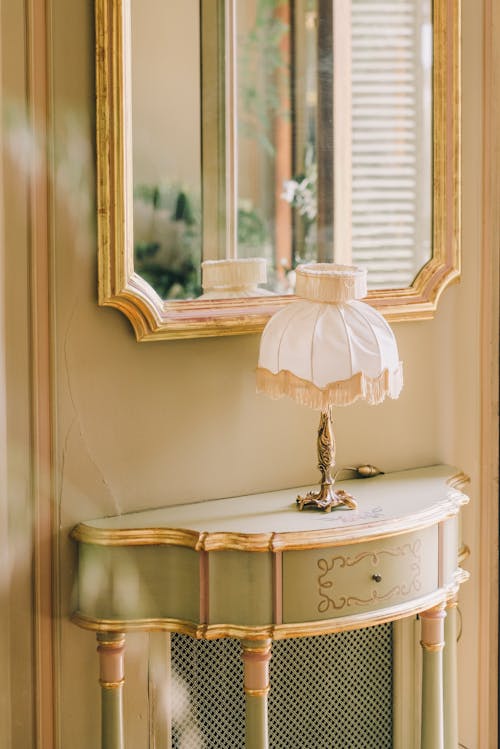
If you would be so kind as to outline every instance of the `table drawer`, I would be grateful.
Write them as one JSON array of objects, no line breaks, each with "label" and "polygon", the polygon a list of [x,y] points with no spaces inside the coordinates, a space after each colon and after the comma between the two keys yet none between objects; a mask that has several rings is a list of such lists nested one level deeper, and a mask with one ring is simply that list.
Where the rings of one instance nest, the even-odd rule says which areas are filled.
[{"label": "table drawer", "polygon": [[438,587],[438,532],[436,526],[414,532],[347,546],[283,552],[283,623],[303,622],[342,617],[394,606],[430,593]]}]

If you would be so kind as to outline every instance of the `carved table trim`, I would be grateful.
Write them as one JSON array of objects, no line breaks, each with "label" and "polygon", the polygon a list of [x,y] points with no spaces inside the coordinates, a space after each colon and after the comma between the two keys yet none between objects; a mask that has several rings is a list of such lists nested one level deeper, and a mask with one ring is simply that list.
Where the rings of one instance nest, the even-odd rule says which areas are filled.
[{"label": "carved table trim", "polygon": [[123,680],[122,653],[125,632],[163,630],[208,639],[235,637],[242,641],[247,709],[247,747],[267,749],[267,713],[268,669],[272,640],[330,633],[375,625],[419,614],[422,622],[423,671],[422,749],[442,749],[457,745],[455,606],[459,586],[469,575],[459,567],[460,546],[459,511],[469,499],[461,491],[468,478],[448,466],[436,466],[341,483],[343,488],[356,494],[358,510],[339,509],[330,514],[296,511],[295,497],[303,488],[163,508],[81,523],[71,532],[79,548],[78,574],[79,604],[72,618],[80,626],[97,632],[101,665],[103,722],[102,749],[123,749],[121,692]]}]

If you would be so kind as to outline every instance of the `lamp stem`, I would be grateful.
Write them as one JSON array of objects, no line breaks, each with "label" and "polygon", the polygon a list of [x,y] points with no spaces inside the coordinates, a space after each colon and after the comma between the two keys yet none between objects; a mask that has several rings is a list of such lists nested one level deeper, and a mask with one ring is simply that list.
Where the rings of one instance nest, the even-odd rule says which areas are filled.
[{"label": "lamp stem", "polygon": [[358,506],[352,495],[341,489],[337,490],[333,489],[335,481],[332,474],[335,463],[335,441],[333,433],[332,414],[332,408],[330,406],[321,412],[317,441],[318,467],[321,473],[321,482],[319,491],[312,491],[303,496],[297,496],[297,503],[300,511],[305,507],[310,506],[330,512],[332,508],[342,505],[350,509],[354,509]]},{"label": "lamp stem", "polygon": [[328,406],[328,409],[321,412],[320,421],[318,431],[317,445],[318,467],[321,473],[321,488],[326,490],[334,484],[334,480],[332,473],[335,464],[336,446],[333,432],[332,415],[332,408]]}]

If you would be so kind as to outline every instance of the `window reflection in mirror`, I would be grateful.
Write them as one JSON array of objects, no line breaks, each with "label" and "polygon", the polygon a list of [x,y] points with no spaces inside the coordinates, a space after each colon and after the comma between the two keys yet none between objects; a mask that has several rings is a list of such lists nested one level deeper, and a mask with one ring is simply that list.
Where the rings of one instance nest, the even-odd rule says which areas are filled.
[{"label": "window reflection in mirror", "polygon": [[[409,286],[419,269],[430,259],[432,250],[432,0],[350,0],[302,0],[235,0],[236,28],[237,136],[234,143],[237,162],[237,257],[266,257],[268,269],[268,288],[278,294],[294,293],[294,267],[301,262],[323,260],[367,266],[370,288],[400,288]],[[201,175],[203,97],[215,96],[214,90],[204,90],[200,70],[202,35],[198,0],[173,3],[162,0],[132,0],[132,74],[134,221],[135,268],[164,299],[196,298],[202,292],[200,268],[202,258],[224,257],[228,241],[215,248],[203,238],[208,229],[202,225],[202,191],[217,191],[220,173]]]},{"label": "window reflection in mirror", "polygon": [[382,3],[375,0],[352,0],[352,256],[354,262],[368,269],[369,288],[403,288],[409,286],[420,269],[432,256],[432,0],[392,0]]}]

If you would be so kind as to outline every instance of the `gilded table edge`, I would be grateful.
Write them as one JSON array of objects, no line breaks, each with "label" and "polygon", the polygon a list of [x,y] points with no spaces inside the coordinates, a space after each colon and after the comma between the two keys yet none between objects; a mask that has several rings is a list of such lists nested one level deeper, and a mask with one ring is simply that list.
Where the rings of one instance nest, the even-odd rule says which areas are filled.
[{"label": "gilded table edge", "polygon": [[145,528],[115,529],[111,530],[92,527],[83,523],[78,524],[70,533],[71,538],[80,543],[102,546],[139,546],[156,545],[179,546],[190,548],[196,551],[210,551],[231,550],[261,552],[310,549],[342,545],[346,543],[360,543],[376,538],[385,538],[420,529],[442,521],[458,513],[461,506],[469,502],[469,497],[459,490],[470,480],[464,473],[457,473],[445,482],[451,491],[443,500],[428,511],[386,521],[379,521],[341,528],[307,531],[269,532],[265,533],[211,532],[174,528]]}]

